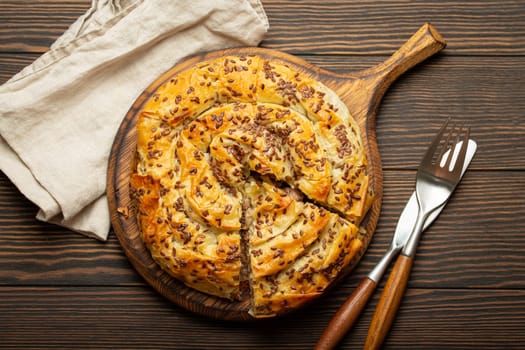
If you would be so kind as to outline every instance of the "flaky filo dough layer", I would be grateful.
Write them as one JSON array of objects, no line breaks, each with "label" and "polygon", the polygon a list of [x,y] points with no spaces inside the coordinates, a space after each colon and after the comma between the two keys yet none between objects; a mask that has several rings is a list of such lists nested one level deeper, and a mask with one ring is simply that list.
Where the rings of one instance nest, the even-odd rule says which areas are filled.
[{"label": "flaky filo dough layer", "polygon": [[[336,94],[321,83],[277,61],[271,61],[258,56],[228,56],[199,64],[174,76],[158,88],[141,109],[137,123],[137,168],[131,179],[131,186],[139,204],[138,216],[142,239],[157,263],[165,270],[191,287],[209,294],[234,300],[241,298],[241,281],[247,277],[253,305],[251,312],[255,317],[268,317],[296,308],[322,293],[359,251],[358,226],[371,205],[373,196],[367,171],[367,161],[358,126]],[[248,264],[249,277],[243,275],[243,264]]]}]

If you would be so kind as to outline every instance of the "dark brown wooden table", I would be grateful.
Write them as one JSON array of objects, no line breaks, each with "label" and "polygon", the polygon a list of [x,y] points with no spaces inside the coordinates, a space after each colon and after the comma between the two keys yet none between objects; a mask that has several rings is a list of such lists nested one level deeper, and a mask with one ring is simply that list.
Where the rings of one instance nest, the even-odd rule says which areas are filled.
[{"label": "dark brown wooden table", "polygon": [[[196,315],[168,302],[143,281],[127,260],[114,234],[104,244],[67,230],[35,219],[37,208],[23,196],[4,174],[0,172],[0,348],[46,348],[257,349],[307,349],[313,347],[324,327],[346,297],[379,259],[388,245],[400,212],[412,190],[416,167],[430,139],[442,122],[451,115],[472,126],[472,138],[478,142],[478,152],[469,171],[439,218],[422,238],[406,294],[384,349],[523,349],[525,345],[525,1],[321,1],[265,0],[264,5],[272,26],[261,46],[295,54],[318,66],[337,72],[349,72],[366,68],[384,60],[426,21],[432,22],[448,42],[446,50],[403,75],[386,94],[377,116],[377,137],[384,170],[384,191],[382,212],[374,238],[365,257],[352,275],[325,297],[302,310],[286,317],[269,321],[236,323],[209,319]],[[0,84],[34,60],[90,5],[90,0],[1,0],[0,5]],[[384,281],[355,327],[345,339],[340,348],[355,349],[362,347]]]}]

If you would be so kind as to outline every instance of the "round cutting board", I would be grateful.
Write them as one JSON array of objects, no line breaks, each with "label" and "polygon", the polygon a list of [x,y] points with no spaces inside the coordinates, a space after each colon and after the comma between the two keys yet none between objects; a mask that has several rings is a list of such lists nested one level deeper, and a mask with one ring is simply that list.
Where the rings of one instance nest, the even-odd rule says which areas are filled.
[{"label": "round cutting board", "polygon": [[238,48],[215,51],[194,56],[183,61],[155,80],[140,96],[131,107],[124,119],[118,131],[110,154],[107,183],[107,193],[113,229],[125,253],[139,274],[163,296],[188,310],[217,319],[236,320],[254,319],[248,312],[250,307],[250,300],[231,301],[202,293],[185,285],[161,269],[152,258],[141,239],[136,214],[136,207],[130,196],[129,180],[133,171],[136,146],[136,125],[138,113],[157,88],[177,74],[192,67],[198,62],[211,60],[228,55],[256,55],[272,60],[281,62],[323,83],[336,92],[347,106],[352,116],[357,120],[368,155],[369,167],[375,199],[362,225],[366,231],[362,238],[363,247],[339,279],[343,278],[356,266],[368,247],[378,220],[381,206],[382,188],[382,177],[381,164],[375,136],[375,115],[381,99],[388,86],[399,76],[411,67],[444,48],[444,41],[431,25],[425,24],[397,51],[386,61],[367,70],[349,74],[336,74],[316,67],[297,57],[278,51],[259,48]]}]

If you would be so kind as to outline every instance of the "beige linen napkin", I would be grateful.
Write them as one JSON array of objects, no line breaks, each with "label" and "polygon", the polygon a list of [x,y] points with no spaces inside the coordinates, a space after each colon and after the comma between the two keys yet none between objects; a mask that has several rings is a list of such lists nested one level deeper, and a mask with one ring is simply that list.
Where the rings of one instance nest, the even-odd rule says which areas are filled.
[{"label": "beige linen napkin", "polygon": [[19,189],[22,193],[39,207],[38,219],[55,223],[92,237],[105,240],[111,227],[105,194],[107,162],[113,140],[120,123],[133,102],[152,81],[184,57],[199,52],[234,46],[255,46],[260,42],[268,28],[268,21],[259,0],[94,0],[91,8],[72,25],[52,46],[49,51],[0,87],[0,168]]}]

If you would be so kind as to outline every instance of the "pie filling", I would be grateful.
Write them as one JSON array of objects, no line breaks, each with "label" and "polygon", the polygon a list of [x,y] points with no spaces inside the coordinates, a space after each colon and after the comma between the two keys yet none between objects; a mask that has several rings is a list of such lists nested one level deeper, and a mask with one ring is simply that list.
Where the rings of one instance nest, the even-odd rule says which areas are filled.
[{"label": "pie filling", "polygon": [[360,222],[370,207],[373,196],[369,183],[366,158],[357,125],[335,93],[320,83],[285,65],[256,56],[228,56],[198,65],[176,75],[158,88],[141,109],[137,124],[137,168],[131,179],[132,192],[138,203],[138,218],[142,239],[156,261],[163,269],[189,286],[208,294],[234,300],[250,298],[252,306],[250,313],[255,317],[271,317],[298,307],[321,294],[352,260],[363,244],[358,236]]}]

